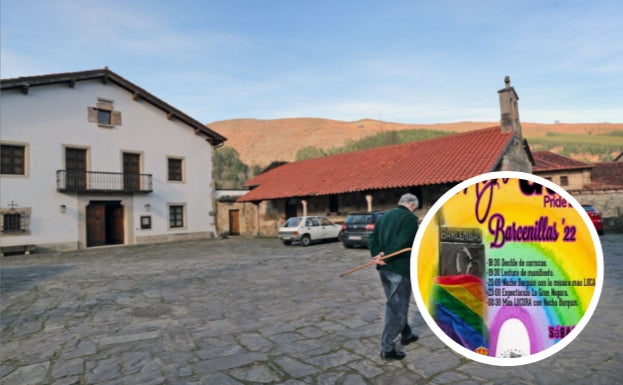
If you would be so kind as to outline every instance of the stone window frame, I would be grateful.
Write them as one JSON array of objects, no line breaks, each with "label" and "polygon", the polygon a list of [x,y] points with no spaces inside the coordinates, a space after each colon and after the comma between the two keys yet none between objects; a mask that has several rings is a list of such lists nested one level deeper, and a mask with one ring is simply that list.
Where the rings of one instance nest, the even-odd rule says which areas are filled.
[{"label": "stone window frame", "polygon": [[[169,230],[174,230],[185,229],[187,225],[186,224],[186,205],[182,203],[169,203],[168,206],[168,226]],[[178,215],[180,216],[179,219],[180,223],[178,225]],[[176,216],[175,218],[172,218],[172,214]]]},{"label": "stone window frame", "polygon": [[[96,123],[99,127],[108,128],[112,128],[122,125],[122,115],[120,111],[114,109],[114,101],[109,99],[101,98],[97,98],[96,105],[87,107],[87,111],[88,113],[87,118],[90,123]],[[110,117],[108,121],[101,120],[102,116]]]},{"label": "stone window frame", "polygon": [[[22,236],[31,234],[30,227],[30,221],[32,208],[28,207],[0,207],[0,236]],[[4,226],[5,220],[4,215],[10,215],[18,214],[20,215],[19,224],[19,230],[15,231],[5,231]]]},{"label": "stone window frame", "polygon": [[[185,183],[186,179],[185,167],[186,163],[184,157],[171,156],[167,156],[167,181],[177,183]],[[175,170],[179,172],[179,179],[171,179],[172,161],[179,162],[179,170]]]},{"label": "stone window frame", "polygon": [[23,173],[2,173],[0,172],[3,177],[17,177],[21,178],[29,176],[29,156],[30,158],[29,144],[27,143],[6,141],[1,141],[0,144],[1,146],[16,147],[21,147],[23,151]]}]

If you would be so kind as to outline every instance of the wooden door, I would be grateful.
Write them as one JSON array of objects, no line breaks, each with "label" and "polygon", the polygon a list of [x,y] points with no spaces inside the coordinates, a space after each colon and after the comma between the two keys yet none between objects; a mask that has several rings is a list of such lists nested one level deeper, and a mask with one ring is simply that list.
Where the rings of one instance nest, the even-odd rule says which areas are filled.
[{"label": "wooden door", "polygon": [[230,228],[229,233],[232,235],[240,235],[240,224],[239,211],[241,211],[237,209],[235,210],[229,210],[229,226]]},{"label": "wooden door", "polygon": [[124,209],[119,201],[93,201],[86,207],[87,247],[115,244],[124,244]]},{"label": "wooden door", "polygon": [[106,208],[106,244],[124,244],[124,213],[123,206],[119,204],[109,205]]},{"label": "wooden door", "polygon": [[140,154],[124,153],[123,157],[124,191],[132,192],[139,191],[140,189],[139,172],[140,174]]},{"label": "wooden door", "polygon": [[69,148],[65,148],[65,164],[67,172],[66,187],[68,191],[84,191],[86,188],[86,149]]},{"label": "wooden door", "polygon": [[106,244],[106,206],[102,204],[89,204],[86,208],[86,213],[87,219],[86,223],[87,231],[87,247],[98,246]]}]

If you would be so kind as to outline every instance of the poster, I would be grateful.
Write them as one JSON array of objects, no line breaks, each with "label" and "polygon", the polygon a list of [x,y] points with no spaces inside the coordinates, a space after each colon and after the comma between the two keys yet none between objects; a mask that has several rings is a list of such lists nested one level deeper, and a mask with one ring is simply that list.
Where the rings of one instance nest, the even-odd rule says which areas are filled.
[{"label": "poster", "polygon": [[506,366],[533,363],[560,351],[576,337],[589,320],[597,305],[603,282],[603,257],[598,236],[588,216],[577,201],[561,187],[534,175],[516,172],[496,172],[482,175],[459,184],[448,192],[432,207],[424,218],[414,241],[411,264],[414,297],[420,312],[432,331],[452,349],[468,358],[487,364]]}]

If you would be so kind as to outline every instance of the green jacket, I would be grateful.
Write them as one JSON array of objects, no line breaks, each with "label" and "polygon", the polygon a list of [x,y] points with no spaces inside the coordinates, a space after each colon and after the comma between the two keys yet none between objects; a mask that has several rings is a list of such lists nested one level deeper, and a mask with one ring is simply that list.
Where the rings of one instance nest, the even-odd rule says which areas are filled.
[{"label": "green jacket", "polygon": [[[386,255],[408,247],[412,247],[418,227],[418,217],[411,213],[405,206],[399,205],[398,207],[387,212],[380,218],[368,240],[368,245],[371,255],[375,256],[382,252]],[[410,258],[411,252],[409,251],[386,260],[387,266],[381,266],[377,265],[377,269],[386,269],[410,278]]]}]

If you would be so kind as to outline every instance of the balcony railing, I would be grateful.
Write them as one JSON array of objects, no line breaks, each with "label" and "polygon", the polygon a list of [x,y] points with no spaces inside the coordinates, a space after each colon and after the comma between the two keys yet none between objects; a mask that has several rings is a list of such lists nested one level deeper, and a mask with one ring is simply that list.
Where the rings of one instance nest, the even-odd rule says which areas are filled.
[{"label": "balcony railing", "polygon": [[62,192],[81,192],[104,193],[148,193],[152,192],[152,174],[102,172],[71,170],[57,170],[57,191]]}]

